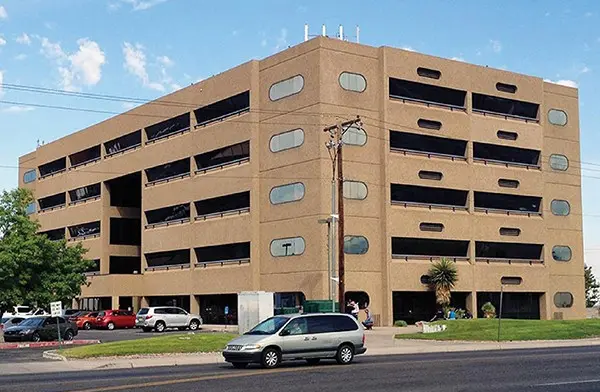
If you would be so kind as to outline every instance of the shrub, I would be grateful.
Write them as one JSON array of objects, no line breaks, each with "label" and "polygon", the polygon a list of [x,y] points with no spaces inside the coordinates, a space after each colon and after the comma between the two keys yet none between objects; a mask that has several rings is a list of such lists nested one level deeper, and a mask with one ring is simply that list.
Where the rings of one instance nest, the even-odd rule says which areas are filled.
[{"label": "shrub", "polygon": [[484,314],[484,317],[487,318],[495,318],[496,316],[496,310],[494,306],[491,302],[488,302],[484,304],[481,309]]},{"label": "shrub", "polygon": [[407,322],[403,320],[397,320],[394,322],[394,326],[397,327],[407,327]]}]

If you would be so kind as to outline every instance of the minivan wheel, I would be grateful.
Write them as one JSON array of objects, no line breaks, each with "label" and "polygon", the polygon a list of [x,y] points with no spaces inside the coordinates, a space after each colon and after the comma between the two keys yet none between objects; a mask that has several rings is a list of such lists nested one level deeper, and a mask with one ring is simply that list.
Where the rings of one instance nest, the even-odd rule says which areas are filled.
[{"label": "minivan wheel", "polygon": [[155,324],[155,330],[160,333],[164,332],[166,328],[166,326],[164,322],[160,321]]},{"label": "minivan wheel", "polygon": [[114,330],[115,328],[115,324],[113,322],[109,322],[107,325],[107,329],[110,330]]},{"label": "minivan wheel", "polygon": [[242,362],[233,362],[232,364],[234,368],[239,369],[245,369],[248,365],[248,363]]},{"label": "minivan wheel", "polygon": [[189,329],[192,331],[194,331],[198,330],[199,326],[199,322],[196,320],[192,320],[189,325]]},{"label": "minivan wheel", "polygon": [[348,345],[344,345],[340,346],[337,353],[336,358],[337,363],[343,365],[350,364],[353,360],[354,356],[354,352],[352,347]]},{"label": "minivan wheel", "polygon": [[281,354],[277,349],[273,348],[268,348],[263,351],[262,355],[261,364],[263,368],[271,369],[276,367],[280,365],[281,359]]},{"label": "minivan wheel", "polygon": [[312,366],[317,365],[320,363],[320,359],[318,358],[308,358],[310,359],[306,359],[307,364]]}]

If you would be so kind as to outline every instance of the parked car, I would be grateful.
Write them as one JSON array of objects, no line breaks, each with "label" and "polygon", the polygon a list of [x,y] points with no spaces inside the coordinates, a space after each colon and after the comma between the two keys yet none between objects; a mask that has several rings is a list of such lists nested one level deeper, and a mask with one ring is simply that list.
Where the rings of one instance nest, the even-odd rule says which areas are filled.
[{"label": "parked car", "polygon": [[109,330],[113,330],[117,328],[134,328],[136,323],[136,316],[132,312],[124,310],[107,310],[99,312],[93,325],[96,328],[105,328]]},{"label": "parked car", "polygon": [[93,326],[97,318],[98,314],[98,312],[82,312],[82,314],[78,315],[75,320],[76,325],[80,329],[88,330],[92,329]]},{"label": "parked car", "polygon": [[28,306],[17,305],[19,306],[14,306],[12,312],[5,312],[2,316],[2,318],[7,318],[16,316],[25,318],[37,316],[43,316],[50,315],[45,310],[40,308],[34,309]]},{"label": "parked car", "polygon": [[202,318],[196,314],[191,314],[183,309],[176,307],[159,307],[141,308],[138,312],[136,318],[136,327],[141,328],[145,332],[149,332],[154,329],[158,332],[162,332],[170,328],[177,328],[180,330],[184,330],[188,328],[193,331],[197,330],[202,324]]},{"label": "parked car", "polygon": [[21,317],[8,317],[6,318],[1,318],[0,321],[0,332],[13,326],[15,326],[22,322],[25,318]]},{"label": "parked car", "polygon": [[276,368],[282,361],[304,359],[310,364],[317,364],[322,359],[334,359],[340,364],[348,364],[352,362],[355,355],[366,353],[364,329],[355,318],[347,314],[330,313],[330,314],[281,315],[269,318],[259,324],[250,331],[228,343],[223,352],[224,359],[237,368],[244,368],[250,363],[259,363],[265,368]]},{"label": "parked car", "polygon": [[8,328],[4,331],[4,338],[6,342],[32,341],[37,342],[44,340],[58,340],[58,329],[60,329],[61,339],[68,341],[72,340],[77,335],[78,331],[77,326],[73,323],[68,322],[62,317],[39,316],[24,319],[19,325]]}]

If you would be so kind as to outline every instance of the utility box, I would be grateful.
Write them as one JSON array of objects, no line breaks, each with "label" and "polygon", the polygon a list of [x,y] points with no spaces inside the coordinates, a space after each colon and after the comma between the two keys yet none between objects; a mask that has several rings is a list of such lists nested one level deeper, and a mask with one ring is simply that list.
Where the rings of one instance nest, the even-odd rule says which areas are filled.
[{"label": "utility box", "polygon": [[239,333],[243,334],[251,329],[262,321],[274,315],[274,293],[261,291],[253,291],[251,292],[240,292],[238,295],[238,325]]}]

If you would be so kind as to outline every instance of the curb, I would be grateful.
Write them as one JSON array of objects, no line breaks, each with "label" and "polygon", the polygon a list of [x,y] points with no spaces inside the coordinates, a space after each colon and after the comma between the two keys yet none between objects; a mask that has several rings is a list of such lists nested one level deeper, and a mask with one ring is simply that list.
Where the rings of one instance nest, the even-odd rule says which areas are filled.
[{"label": "curb", "polygon": [[59,347],[64,346],[79,345],[83,345],[98,344],[101,342],[98,340],[74,340],[60,343],[56,341],[52,342],[42,342],[20,343],[0,343],[0,350],[18,349],[33,348]]},{"label": "curb", "polygon": [[42,357],[46,359],[54,360],[59,361],[67,361],[66,357],[63,356],[59,354],[54,350],[49,350],[51,351],[44,351]]}]

